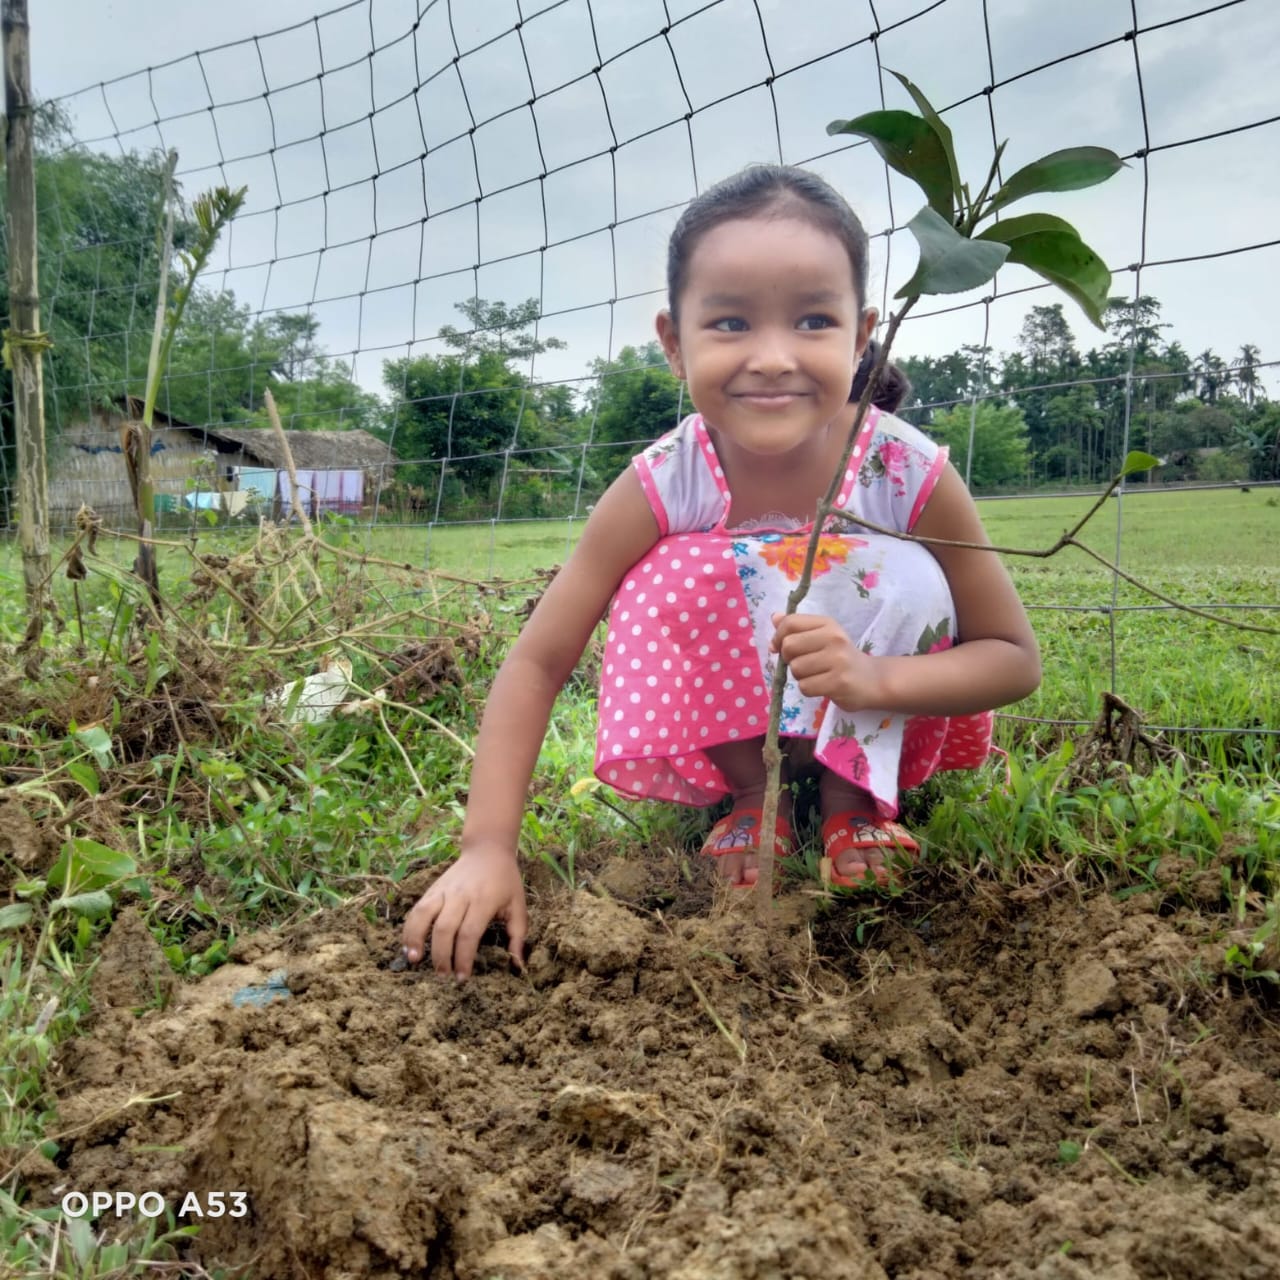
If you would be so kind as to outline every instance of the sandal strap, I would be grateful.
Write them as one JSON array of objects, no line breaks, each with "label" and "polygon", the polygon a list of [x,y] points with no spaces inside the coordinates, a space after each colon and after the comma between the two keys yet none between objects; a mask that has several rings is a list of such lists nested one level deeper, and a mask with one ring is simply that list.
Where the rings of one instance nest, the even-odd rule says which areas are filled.
[{"label": "sandal strap", "polygon": [[909,853],[917,853],[921,850],[918,841],[898,822],[869,815],[845,813],[834,815],[824,822],[822,830],[824,852],[829,856],[833,844],[841,844],[841,852],[851,849],[881,848],[896,849]]},{"label": "sandal strap", "polygon": [[[704,841],[702,853],[707,856],[716,857],[757,851],[760,846],[760,831],[763,814],[760,807],[739,807],[716,822]],[[775,824],[774,853],[776,857],[787,857],[791,855],[794,843],[793,831],[790,823],[783,815],[778,815]],[[734,843],[717,849],[717,842],[736,833],[741,837]],[[742,821],[743,817],[754,818],[754,822],[744,828]]]}]

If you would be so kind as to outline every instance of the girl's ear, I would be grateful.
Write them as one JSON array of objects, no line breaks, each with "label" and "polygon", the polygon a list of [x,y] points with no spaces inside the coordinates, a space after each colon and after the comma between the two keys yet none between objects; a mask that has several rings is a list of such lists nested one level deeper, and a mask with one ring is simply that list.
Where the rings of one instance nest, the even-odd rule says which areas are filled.
[{"label": "girl's ear", "polygon": [[686,376],[681,355],[678,334],[674,320],[669,311],[665,309],[658,313],[656,320],[657,334],[672,373],[681,380],[685,380]]},{"label": "girl's ear", "polygon": [[874,334],[879,321],[879,314],[877,308],[868,308],[864,310],[860,323],[857,344],[857,348],[859,352],[863,350]]}]

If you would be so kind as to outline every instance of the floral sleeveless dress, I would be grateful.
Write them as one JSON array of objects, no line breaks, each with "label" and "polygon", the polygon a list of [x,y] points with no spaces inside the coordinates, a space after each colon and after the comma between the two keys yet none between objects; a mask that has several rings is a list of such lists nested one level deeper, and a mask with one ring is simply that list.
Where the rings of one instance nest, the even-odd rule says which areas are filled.
[{"label": "floral sleeveless dress", "polygon": [[[660,529],[660,539],[626,575],[612,602],[601,681],[595,772],[622,794],[705,807],[730,793],[724,775],[706,753],[708,747],[765,734],[775,657],[768,650],[773,624],[800,574],[812,524],[796,527],[784,517],[733,530],[725,526],[732,498],[701,415],[695,413],[632,460]],[[798,611],[834,617],[865,652],[883,655],[926,654],[947,648],[957,640],[954,608],[944,573],[923,545],[845,524],[822,536],[810,591]],[[788,680],[781,724],[783,736],[814,739],[816,760],[871,794],[884,817],[897,815],[899,790],[916,786],[939,770],[977,767],[989,756],[993,716],[990,712],[956,717],[905,716],[887,711],[846,712],[824,699],[806,697]],[[888,528],[910,531],[923,509],[946,462],[946,450],[905,422],[872,409],[856,443],[837,506]]]}]

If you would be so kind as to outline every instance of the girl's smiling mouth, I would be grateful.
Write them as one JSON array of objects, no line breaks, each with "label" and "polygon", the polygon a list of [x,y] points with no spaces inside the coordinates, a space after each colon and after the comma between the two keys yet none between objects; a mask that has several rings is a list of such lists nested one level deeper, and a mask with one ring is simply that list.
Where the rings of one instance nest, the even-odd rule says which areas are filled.
[{"label": "girl's smiling mouth", "polygon": [[733,393],[733,398],[738,401],[756,407],[770,409],[785,408],[805,397],[805,392],[790,390],[769,391],[759,390],[745,392]]}]

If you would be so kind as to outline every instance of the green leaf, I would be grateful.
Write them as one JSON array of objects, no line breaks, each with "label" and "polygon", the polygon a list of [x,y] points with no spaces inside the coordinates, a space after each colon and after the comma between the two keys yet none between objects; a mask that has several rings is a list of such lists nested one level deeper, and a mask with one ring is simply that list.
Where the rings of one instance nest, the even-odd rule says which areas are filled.
[{"label": "green leaf", "polygon": [[0,931],[18,928],[22,927],[30,921],[34,913],[32,905],[28,903],[12,903],[0,909]]},{"label": "green leaf", "polygon": [[62,847],[61,855],[49,874],[50,884],[77,892],[105,887],[137,873],[136,861],[129,855],[84,837],[74,837]]},{"label": "green leaf", "polygon": [[920,245],[920,258],[915,274],[895,296],[900,298],[920,294],[957,293],[981,286],[991,280],[1010,253],[1008,245],[966,238],[931,207],[925,207],[907,224]]},{"label": "green leaf", "polygon": [[1019,218],[1009,219],[986,230],[980,237],[993,243],[1008,243],[1009,250],[1008,261],[1025,266],[1062,290],[1075,300],[1097,327],[1104,328],[1103,315],[1107,307],[1111,283],[1111,273],[1099,256],[1082,241],[1070,224],[1046,214],[1034,214]]},{"label": "green leaf", "polygon": [[851,134],[867,138],[888,165],[920,185],[930,207],[949,223],[954,216],[951,167],[941,138],[926,120],[909,112],[900,110],[879,110],[848,120],[835,120],[827,126],[828,135]]},{"label": "green leaf", "polygon": [[1148,453],[1140,451],[1130,451],[1125,458],[1120,472],[1120,476],[1126,476],[1154,468],[1160,466],[1160,459]]},{"label": "green leaf", "polygon": [[920,89],[904,75],[895,71],[891,71],[911,96],[921,114],[939,139],[949,166],[953,208],[962,206],[963,189],[956,158],[952,133]]},{"label": "green leaf", "polygon": [[80,728],[73,729],[73,735],[80,744],[94,755],[100,768],[109,769],[114,765],[111,737],[101,723]]},{"label": "green leaf", "polygon": [[171,673],[171,667],[166,663],[160,663],[154,666],[148,665],[147,676],[142,696],[149,698],[154,692],[159,683]]},{"label": "green leaf", "polygon": [[987,209],[988,213],[1031,194],[1082,189],[1105,181],[1126,165],[1115,152],[1099,147],[1074,147],[1053,152],[1019,169],[993,196]]},{"label": "green leaf", "polygon": [[1077,234],[1073,225],[1058,216],[1042,213],[1033,213],[1004,219],[980,232],[976,238],[991,240],[1008,244],[1021,237],[1038,232],[1047,231],[1060,231],[1072,234]]},{"label": "green leaf", "polygon": [[104,889],[61,897],[52,903],[51,909],[55,911],[59,910],[68,911],[85,918],[93,918],[110,912],[112,905],[111,897]]},{"label": "green leaf", "polygon": [[89,796],[96,796],[100,794],[100,781],[96,770],[84,761],[72,761],[66,767],[68,775],[84,789]]},{"label": "green leaf", "polygon": [[88,1219],[84,1217],[71,1218],[64,1218],[64,1229],[73,1254],[80,1268],[87,1268],[97,1244]]}]

